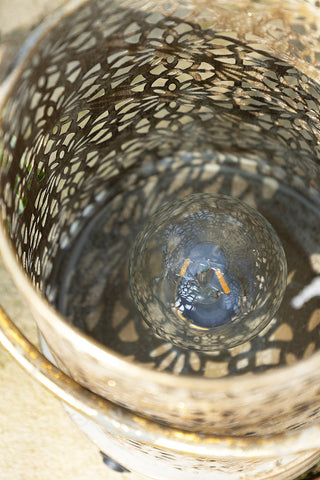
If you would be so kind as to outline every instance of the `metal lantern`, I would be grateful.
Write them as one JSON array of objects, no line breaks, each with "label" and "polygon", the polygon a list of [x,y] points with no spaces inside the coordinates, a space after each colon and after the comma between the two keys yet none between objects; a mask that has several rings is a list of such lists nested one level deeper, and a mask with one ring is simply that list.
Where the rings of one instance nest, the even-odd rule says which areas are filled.
[{"label": "metal lantern", "polygon": [[[33,32],[3,81],[0,92],[1,119],[0,246],[4,260],[22,295],[26,298],[41,333],[43,351],[51,363],[27,341],[3,312],[0,316],[0,342],[25,367],[69,406],[76,421],[85,416],[94,441],[136,479],[156,480],[293,479],[320,459],[320,302],[320,223],[319,219],[320,187],[320,83],[320,2],[291,0],[238,1],[224,0],[72,0]],[[128,262],[133,243],[147,221],[164,203],[201,193],[235,198],[262,214],[275,230],[283,246],[287,264],[287,282],[283,301],[269,323],[254,337],[230,348],[202,349],[196,332],[192,339],[200,348],[187,348],[154,331],[144,321],[131,296],[128,278]],[[184,261],[180,276],[184,277],[189,262]]]}]

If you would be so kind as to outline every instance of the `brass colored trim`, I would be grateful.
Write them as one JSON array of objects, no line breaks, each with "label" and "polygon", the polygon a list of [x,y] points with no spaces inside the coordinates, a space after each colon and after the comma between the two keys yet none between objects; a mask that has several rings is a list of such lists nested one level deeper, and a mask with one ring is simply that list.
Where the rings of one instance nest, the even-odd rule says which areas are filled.
[{"label": "brass colored trim", "polygon": [[81,386],[45,358],[38,350],[22,333],[10,319],[0,305],[0,343],[21,366],[34,378],[58,398],[90,419],[112,434],[120,436],[127,436],[142,443],[163,449],[210,458],[241,458],[258,457],[267,458],[301,452],[320,448],[320,426],[316,426],[292,435],[278,435],[266,438],[251,438],[202,436],[195,433],[190,433],[168,427],[139,416],[102,398],[98,395]]}]

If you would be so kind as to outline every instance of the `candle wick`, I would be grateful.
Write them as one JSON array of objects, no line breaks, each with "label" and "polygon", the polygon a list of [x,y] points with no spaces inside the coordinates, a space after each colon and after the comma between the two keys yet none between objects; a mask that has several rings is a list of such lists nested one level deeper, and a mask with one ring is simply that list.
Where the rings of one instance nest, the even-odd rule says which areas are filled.
[{"label": "candle wick", "polygon": [[230,293],[230,289],[227,283],[226,282],[224,277],[220,269],[218,268],[211,267],[215,272],[219,281],[220,284],[225,294],[229,294]]}]

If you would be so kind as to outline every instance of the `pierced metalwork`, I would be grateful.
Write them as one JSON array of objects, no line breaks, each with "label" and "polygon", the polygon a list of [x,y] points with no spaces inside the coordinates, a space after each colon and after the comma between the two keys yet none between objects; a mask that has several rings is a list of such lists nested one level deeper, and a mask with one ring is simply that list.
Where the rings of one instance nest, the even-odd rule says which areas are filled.
[{"label": "pierced metalwork", "polygon": [[[244,375],[291,365],[314,354],[319,348],[320,307],[315,297],[300,310],[289,309],[290,301],[320,271],[319,222],[320,149],[319,98],[319,7],[317,3],[291,2],[282,8],[277,2],[254,3],[240,2],[230,10],[226,2],[134,1],[118,2],[90,0],[65,17],[35,45],[9,95],[2,113],[1,196],[2,218],[20,262],[36,287],[75,325],[104,345],[145,368],[169,372],[179,378],[186,375],[215,379],[237,374],[239,382]],[[125,285],[127,281],[127,256],[134,237],[150,214],[163,202],[194,191],[204,191],[234,195],[260,210],[276,228],[286,248],[289,275],[286,304],[268,329],[253,340],[235,349],[211,355],[181,350],[154,337],[140,320]],[[147,391],[138,407],[130,396],[113,388],[112,371],[108,383],[92,360],[72,349],[67,339],[55,353],[59,364],[77,380],[110,399],[152,417],[193,429],[218,429],[234,434],[262,434],[275,432],[281,420],[284,429],[293,430],[318,420],[320,391],[312,382],[314,371],[298,385],[289,384],[287,391],[270,390],[257,406],[239,402],[236,412],[230,408],[232,401],[222,404],[220,393],[207,399],[213,405],[219,404],[219,412],[199,408],[186,414],[180,398],[169,413],[162,408],[164,400]],[[54,335],[42,318],[39,323],[53,349]],[[256,395],[253,385],[248,397]],[[313,391],[307,393],[311,381]]]}]

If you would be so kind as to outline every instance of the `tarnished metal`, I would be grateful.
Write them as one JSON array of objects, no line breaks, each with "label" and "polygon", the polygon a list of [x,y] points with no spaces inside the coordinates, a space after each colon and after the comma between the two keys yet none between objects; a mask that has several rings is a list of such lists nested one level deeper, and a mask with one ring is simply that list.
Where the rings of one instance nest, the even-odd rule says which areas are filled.
[{"label": "tarnished metal", "polygon": [[[103,429],[110,455],[122,464],[120,452],[127,451],[125,467],[155,479],[178,479],[190,479],[215,475],[214,479],[292,478],[317,460],[319,447],[320,403],[319,301],[317,289],[297,310],[294,299],[320,274],[319,249],[319,207],[320,201],[319,42],[320,8],[317,2],[277,1],[254,2],[210,1],[73,1],[34,32],[0,91],[1,122],[0,225],[0,249],[10,273],[31,309],[57,366],[50,365],[20,334],[5,315],[1,314],[1,342],[30,373],[62,399]],[[128,252],[137,232],[159,205],[196,190],[232,195],[261,211],[272,223],[284,244],[289,270],[286,299],[268,328],[251,341],[227,352],[201,353],[178,348],[152,335],[139,317],[130,298],[127,277]],[[222,276],[219,280],[224,290],[228,288]]]},{"label": "tarnished metal", "polygon": [[[268,469],[277,478],[286,478],[308,468],[319,458],[320,438],[320,427],[318,426],[296,435],[279,435],[274,437],[257,439],[229,437],[204,436],[170,428],[150,421],[111,403],[82,387],[58,369],[41,354],[23,335],[1,308],[0,311],[0,343],[32,376],[67,405],[87,418],[89,422],[95,422],[90,431],[102,433],[104,441],[94,438],[98,445],[114,455],[120,461],[130,468],[136,469],[135,462],[147,478],[167,478],[165,477],[148,477],[148,468],[153,461],[153,455],[157,452],[158,462],[173,472],[180,465],[185,465],[184,472],[185,478],[193,478],[193,474],[210,473],[213,463],[217,478],[227,478],[237,472],[240,467],[245,469],[245,478],[260,478],[257,470],[251,466],[263,468],[263,476]],[[83,420],[79,420],[78,414],[72,413],[76,421],[83,424]],[[296,464],[302,463],[302,470],[296,470]],[[225,476],[219,476],[219,468],[225,471]],[[126,449],[127,456],[123,454],[122,448]],[[196,457],[193,464],[189,459]],[[291,473],[292,463],[295,469]]]}]

